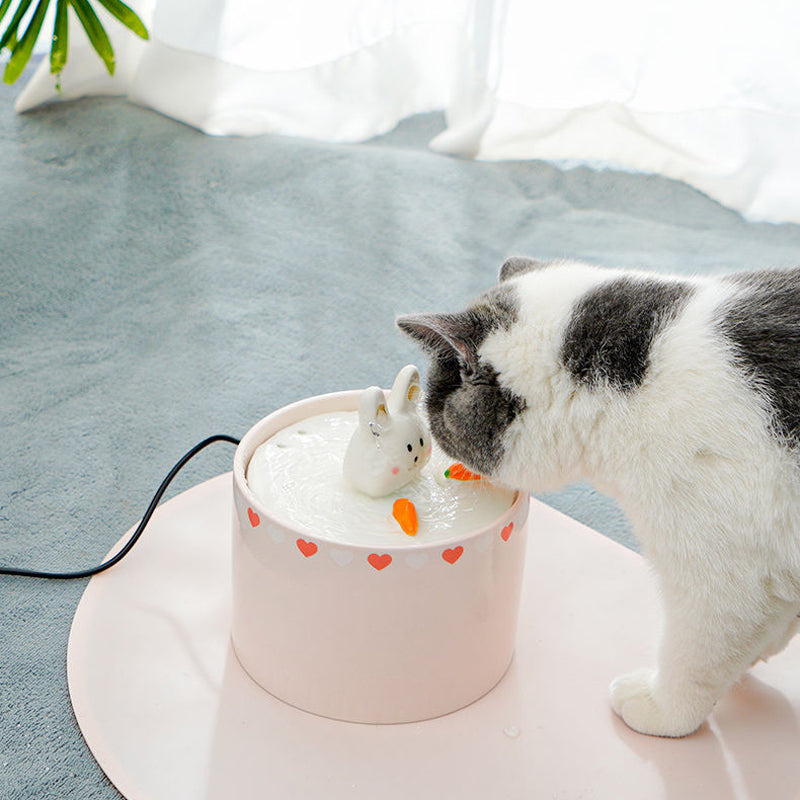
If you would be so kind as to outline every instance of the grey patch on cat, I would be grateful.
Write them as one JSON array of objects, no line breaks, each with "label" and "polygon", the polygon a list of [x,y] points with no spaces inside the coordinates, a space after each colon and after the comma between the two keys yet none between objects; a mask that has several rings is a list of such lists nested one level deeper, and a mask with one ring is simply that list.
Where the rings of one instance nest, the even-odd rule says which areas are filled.
[{"label": "grey patch on cat", "polygon": [[510,286],[498,285],[480,295],[467,310],[477,313],[482,317],[483,335],[481,342],[492,332],[498,329],[509,330],[513,324],[517,321],[519,312],[519,299],[515,289]]},{"label": "grey patch on cat", "polygon": [[453,355],[453,351],[457,352],[469,368],[474,368],[478,360],[478,349],[489,334],[498,329],[508,330],[518,318],[519,301],[514,290],[507,286],[496,286],[481,295],[463,312],[454,313],[409,315],[398,317],[396,323],[402,330],[417,341],[429,355]]},{"label": "grey patch on cat", "polygon": [[518,257],[508,258],[503,264],[500,270],[499,277],[500,282],[508,280],[519,275],[543,268],[547,266],[547,262],[542,261],[526,257]]},{"label": "grey patch on cat", "polygon": [[768,400],[773,416],[773,424],[776,435],[792,448],[800,447],[800,268],[788,270],[768,270],[733,274],[725,278],[743,289],[722,308],[717,327],[733,346],[737,365],[745,374],[751,386]]},{"label": "grey patch on cat", "polygon": [[503,433],[526,407],[525,400],[501,385],[497,371],[489,364],[481,363],[473,375],[462,375],[453,363],[440,358],[432,365],[426,396],[426,407],[432,431],[442,449],[451,456],[476,471],[488,476],[497,468],[504,454]]},{"label": "grey patch on cat", "polygon": [[562,343],[560,355],[563,364],[577,383],[594,388],[609,386],[621,391],[632,391],[643,383],[649,367],[651,348],[656,337],[677,315],[692,291],[688,284],[647,278],[641,279],[624,276],[611,280],[588,292],[574,306]]},{"label": "grey patch on cat", "polygon": [[428,314],[404,316],[397,319],[398,326],[406,333],[417,340],[431,357],[431,365],[426,383],[425,404],[432,433],[445,452],[474,470],[489,476],[501,461],[503,454],[502,436],[507,428],[525,407],[524,400],[502,385],[496,369],[479,356],[479,347],[491,333],[499,329],[508,329],[517,320],[518,302],[516,294],[510,287],[498,286],[482,295],[465,311],[454,314]]}]

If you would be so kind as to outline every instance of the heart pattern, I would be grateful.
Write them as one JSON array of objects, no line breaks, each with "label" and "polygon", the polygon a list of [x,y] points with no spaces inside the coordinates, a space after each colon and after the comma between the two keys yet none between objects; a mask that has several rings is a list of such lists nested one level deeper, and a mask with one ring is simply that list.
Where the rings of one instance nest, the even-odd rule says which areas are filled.
[{"label": "heart pattern", "polygon": [[[332,561],[342,568],[353,562],[355,555],[350,550],[339,548],[326,549]],[[382,571],[393,563],[393,556],[387,553],[370,553],[366,560],[376,571]],[[411,552],[403,557],[405,564],[415,570],[423,568],[431,560],[425,552]],[[441,551],[441,557],[447,564],[454,565],[463,556],[465,549],[461,544]],[[297,548],[306,559],[318,554],[319,546],[314,542],[299,538],[295,541]],[[277,545],[286,540],[286,532],[278,526],[267,524],[265,531]],[[476,552],[486,553],[491,546],[491,536],[485,536],[475,542]],[[254,528],[260,526],[261,520],[257,512],[247,506],[247,514],[250,524]],[[509,522],[500,532],[502,540],[508,542],[514,530],[514,522]]]},{"label": "heart pattern", "polygon": [[301,553],[307,558],[311,557],[317,553],[318,547],[316,543],[307,541],[301,538],[297,538],[296,544]]},{"label": "heart pattern", "polygon": [[443,560],[450,564],[455,564],[462,555],[464,551],[463,545],[456,546],[458,547],[445,549],[442,553]]},{"label": "heart pattern", "polygon": [[388,554],[382,554],[372,553],[367,558],[367,560],[372,567],[379,571],[384,569],[392,563],[392,556]]}]

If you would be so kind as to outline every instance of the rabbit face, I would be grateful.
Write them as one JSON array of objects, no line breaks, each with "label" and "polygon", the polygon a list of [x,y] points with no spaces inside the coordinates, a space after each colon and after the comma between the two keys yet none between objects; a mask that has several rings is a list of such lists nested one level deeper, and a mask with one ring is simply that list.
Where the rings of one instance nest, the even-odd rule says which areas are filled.
[{"label": "rabbit face", "polygon": [[362,393],[359,405],[359,425],[349,443],[344,460],[344,476],[352,486],[373,497],[384,496],[395,491],[413,479],[430,459],[431,443],[429,434],[418,412],[417,403],[420,393],[420,380],[417,368],[409,365],[399,371],[388,397],[379,387],[370,387]]}]

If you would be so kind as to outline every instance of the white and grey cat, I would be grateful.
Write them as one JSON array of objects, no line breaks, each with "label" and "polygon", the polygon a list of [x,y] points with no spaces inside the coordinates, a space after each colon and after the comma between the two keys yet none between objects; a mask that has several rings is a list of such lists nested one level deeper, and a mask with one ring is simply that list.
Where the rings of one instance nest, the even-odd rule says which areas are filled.
[{"label": "white and grey cat", "polygon": [[781,650],[798,629],[800,609],[800,269],[739,273],[721,277],[666,277],[638,271],[602,269],[575,261],[542,262],[516,257],[502,265],[499,284],[461,313],[408,315],[398,318],[400,328],[417,340],[432,358],[425,401],[433,435],[451,456],[502,484],[537,491],[550,490],[584,478],[619,501],[658,577],[664,612],[657,666],[620,676],[610,686],[612,707],[630,727],[645,734],[686,736],[701,724],[720,697],[752,664]]}]

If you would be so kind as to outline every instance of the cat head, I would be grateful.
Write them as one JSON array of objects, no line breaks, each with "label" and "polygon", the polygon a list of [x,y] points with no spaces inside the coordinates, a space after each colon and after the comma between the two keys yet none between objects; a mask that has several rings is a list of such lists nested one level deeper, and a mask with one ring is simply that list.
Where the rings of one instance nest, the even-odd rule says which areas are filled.
[{"label": "cat head", "polygon": [[417,341],[431,360],[425,396],[426,409],[431,430],[438,443],[448,455],[484,475],[491,476],[497,471],[506,453],[509,428],[526,408],[526,401],[504,384],[498,369],[484,351],[484,344],[495,335],[502,337],[517,322],[519,299],[511,279],[542,266],[541,262],[532,259],[514,258],[505,262],[500,272],[500,284],[482,295],[462,312],[404,315],[396,321],[401,330]]}]

